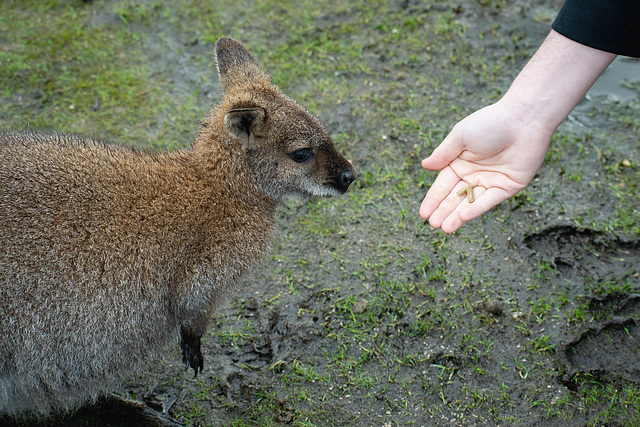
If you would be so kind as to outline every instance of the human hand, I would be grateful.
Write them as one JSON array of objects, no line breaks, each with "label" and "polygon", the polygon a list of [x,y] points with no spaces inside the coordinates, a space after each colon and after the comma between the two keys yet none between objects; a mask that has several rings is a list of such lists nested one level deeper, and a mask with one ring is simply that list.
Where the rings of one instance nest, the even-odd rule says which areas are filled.
[{"label": "human hand", "polygon": [[[526,120],[526,112],[503,101],[499,101],[472,114],[457,124],[430,156],[422,161],[422,166],[429,170],[441,170],[426,196],[420,208],[420,215],[429,221],[431,226],[447,233],[454,232],[466,222],[480,215],[520,191],[532,180],[543,161],[554,129],[545,129]],[[457,193],[469,184],[473,185],[474,202],[470,203],[465,195]]]},{"label": "human hand", "polygon": [[[472,114],[457,124],[446,138],[422,164],[425,169],[441,171],[425,197],[420,209],[420,215],[429,221],[434,228],[441,227],[444,232],[453,232],[466,222],[480,215],[524,188],[533,178],[543,160],[553,133],[616,55],[586,46],[567,38],[552,30],[538,50],[520,73],[501,100]],[[472,190],[476,200],[471,204],[464,195],[456,193],[469,185],[476,186]]]}]

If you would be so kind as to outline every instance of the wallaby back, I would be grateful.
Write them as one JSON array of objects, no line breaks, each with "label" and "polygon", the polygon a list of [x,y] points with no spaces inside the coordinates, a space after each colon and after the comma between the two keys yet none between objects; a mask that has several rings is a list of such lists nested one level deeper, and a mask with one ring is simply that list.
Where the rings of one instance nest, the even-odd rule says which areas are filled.
[{"label": "wallaby back", "polygon": [[170,343],[180,337],[184,362],[197,373],[204,366],[199,342],[221,297],[259,263],[270,243],[275,223],[274,214],[277,205],[286,195],[331,196],[344,193],[356,176],[353,167],[338,153],[318,120],[272,85],[251,54],[239,43],[227,37],[216,42],[219,77],[224,96],[205,119],[191,150],[152,154],[71,135],[12,132],[0,133],[0,379],[0,415],[73,408],[117,385],[128,372],[142,369],[146,361],[160,355]]}]

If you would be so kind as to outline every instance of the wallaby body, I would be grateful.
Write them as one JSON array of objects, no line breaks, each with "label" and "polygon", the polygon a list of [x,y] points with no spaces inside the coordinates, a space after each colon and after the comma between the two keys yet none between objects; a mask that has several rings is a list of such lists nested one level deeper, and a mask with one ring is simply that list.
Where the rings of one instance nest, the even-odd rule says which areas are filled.
[{"label": "wallaby body", "polygon": [[73,408],[115,386],[128,372],[141,369],[149,358],[157,357],[180,336],[183,359],[196,373],[203,368],[199,342],[222,295],[258,264],[268,247],[275,226],[274,213],[278,202],[287,195],[330,196],[344,193],[356,175],[354,169],[335,149],[318,120],[272,85],[248,51],[231,39],[220,39],[216,45],[219,75],[224,97],[204,121],[192,149],[156,155],[73,136],[30,133],[0,133],[0,415]]}]

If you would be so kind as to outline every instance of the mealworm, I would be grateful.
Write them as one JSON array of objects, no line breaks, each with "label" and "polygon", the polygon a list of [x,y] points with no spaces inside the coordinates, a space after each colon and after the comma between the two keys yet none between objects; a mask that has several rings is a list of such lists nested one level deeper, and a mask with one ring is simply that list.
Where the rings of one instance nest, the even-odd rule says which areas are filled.
[{"label": "mealworm", "polygon": [[457,194],[461,196],[465,194],[466,193],[469,204],[474,202],[473,189],[475,185],[469,183],[464,187],[457,191]]}]

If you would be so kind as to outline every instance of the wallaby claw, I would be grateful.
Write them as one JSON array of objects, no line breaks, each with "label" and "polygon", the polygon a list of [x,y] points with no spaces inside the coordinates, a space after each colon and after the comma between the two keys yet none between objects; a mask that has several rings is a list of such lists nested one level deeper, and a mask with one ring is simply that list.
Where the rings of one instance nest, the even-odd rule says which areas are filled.
[{"label": "wallaby claw", "polygon": [[191,367],[194,371],[194,378],[197,377],[198,372],[203,372],[203,357],[201,351],[201,336],[197,336],[188,332],[183,329],[181,335],[181,348],[183,357],[182,360],[185,363],[187,371]]}]

